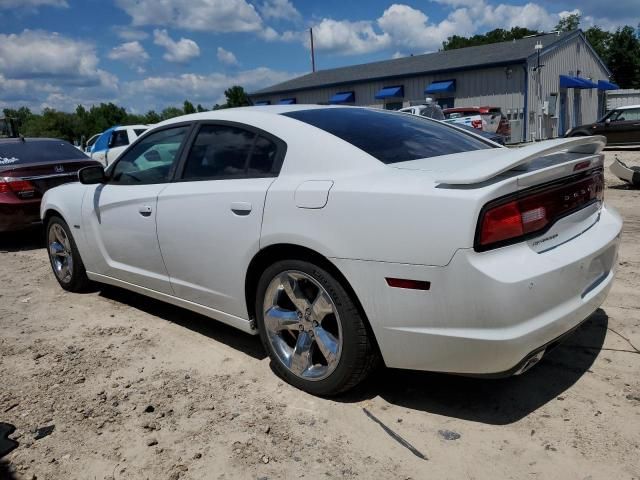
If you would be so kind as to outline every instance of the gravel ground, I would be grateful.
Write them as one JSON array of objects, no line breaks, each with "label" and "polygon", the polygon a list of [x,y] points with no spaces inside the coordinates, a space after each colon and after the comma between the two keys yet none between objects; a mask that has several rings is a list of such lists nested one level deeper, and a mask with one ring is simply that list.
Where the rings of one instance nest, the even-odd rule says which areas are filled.
[{"label": "gravel ground", "polygon": [[[605,304],[570,338],[525,375],[503,380],[482,380],[427,373],[381,370],[358,391],[333,401],[312,397],[281,382],[273,373],[258,339],[195,314],[112,287],[81,295],[64,293],[53,278],[38,230],[0,238],[0,420],[15,425],[19,447],[0,461],[0,477],[23,479],[281,479],[302,478],[421,479],[497,478],[640,479],[640,241],[640,190],[632,190],[607,173],[606,199],[626,218],[617,279]],[[616,154],[631,164],[640,164],[640,149],[606,152],[608,165]]]}]

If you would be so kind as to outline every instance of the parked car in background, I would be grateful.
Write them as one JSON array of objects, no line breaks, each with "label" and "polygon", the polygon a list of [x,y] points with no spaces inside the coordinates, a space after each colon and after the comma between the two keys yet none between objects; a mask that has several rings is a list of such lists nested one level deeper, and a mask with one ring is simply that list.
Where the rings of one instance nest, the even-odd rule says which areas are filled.
[{"label": "parked car in background", "polygon": [[163,122],[140,138],[105,171],[99,166],[80,170],[80,182],[47,191],[40,212],[47,227],[48,250],[53,271],[62,289],[81,291],[91,280],[119,286],[204,314],[252,334],[259,333],[275,371],[290,383],[313,394],[328,395],[351,389],[370,373],[381,356],[387,367],[504,376],[522,373],[542,358],[543,354],[599,307],[613,283],[622,219],[603,202],[603,138],[559,139],[513,149],[501,147],[439,121],[377,109],[299,105],[283,105],[226,109],[184,116]]},{"label": "parked car in background", "polygon": [[[430,118],[436,120],[444,120],[444,114],[441,108],[437,104],[433,105],[428,105],[420,105],[407,107],[397,110],[400,112]],[[505,137],[496,133],[487,132],[483,130],[474,128],[464,124],[465,123],[455,123],[455,127],[463,129],[488,139],[493,142],[503,145],[505,144]]]},{"label": "parked car in background", "polygon": [[407,107],[397,110],[400,112],[405,113],[409,113],[415,115],[422,116],[436,120],[444,120],[445,118],[444,114],[440,106],[434,102],[430,102],[432,103]]},{"label": "parked car in background", "polygon": [[103,132],[95,142],[90,153],[91,158],[101,163],[106,166],[115,161],[124,150],[149,128],[149,125],[132,125],[128,126],[115,126]]},{"label": "parked car in background", "polygon": [[629,145],[640,144],[640,105],[631,105],[629,106],[619,107],[610,111],[600,120],[592,124],[582,125],[571,129],[566,133],[565,137],[572,137],[592,135],[601,135],[607,137],[607,145]]},{"label": "parked car in background", "polygon": [[511,133],[509,122],[499,107],[493,107],[486,106],[482,107],[461,107],[444,109],[445,121],[457,124],[461,124],[490,133],[495,133],[504,137],[509,137]]},{"label": "parked car in background", "polygon": [[86,143],[84,149],[85,153],[86,153],[90,154],[93,148],[93,146],[101,135],[102,135],[102,133],[98,133],[89,138],[89,139]]},{"label": "parked car in background", "polygon": [[66,141],[42,138],[0,139],[0,232],[21,229],[40,222],[39,209],[43,194],[49,189],[64,183],[78,181],[77,171],[81,168],[92,165],[99,165],[82,152]]}]

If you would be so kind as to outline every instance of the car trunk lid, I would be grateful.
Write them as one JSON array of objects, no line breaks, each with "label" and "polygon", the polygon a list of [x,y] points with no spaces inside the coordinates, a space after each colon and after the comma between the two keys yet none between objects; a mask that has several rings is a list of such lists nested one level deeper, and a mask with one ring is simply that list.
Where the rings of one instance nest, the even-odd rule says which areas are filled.
[{"label": "car trunk lid", "polygon": [[64,160],[53,162],[31,163],[27,165],[19,165],[0,167],[0,182],[5,184],[7,189],[12,191],[21,199],[39,198],[49,189],[65,183],[77,181],[77,174],[78,170],[84,167],[92,165],[98,165],[98,162],[88,160]]},{"label": "car trunk lid", "polygon": [[474,247],[478,252],[525,241],[536,251],[542,252],[567,242],[583,233],[599,220],[604,185],[603,172],[603,157],[600,153],[605,144],[604,137],[585,137],[581,138],[553,140],[515,149],[484,150],[406,162],[392,165],[397,168],[427,171],[437,184],[437,188],[462,190],[483,193],[478,216]]}]

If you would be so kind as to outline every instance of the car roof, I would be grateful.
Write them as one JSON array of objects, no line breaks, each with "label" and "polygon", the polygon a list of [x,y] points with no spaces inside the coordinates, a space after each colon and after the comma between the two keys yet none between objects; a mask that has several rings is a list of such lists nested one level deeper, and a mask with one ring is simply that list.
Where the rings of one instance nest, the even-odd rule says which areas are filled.
[{"label": "car roof", "polygon": [[[53,138],[41,137],[25,137],[24,140],[26,142],[59,142],[70,143],[65,140]],[[0,138],[0,143],[19,143],[23,141],[23,139],[18,137],[19,138]]]},{"label": "car roof", "polygon": [[620,110],[635,109],[640,108],[640,104],[636,104],[638,105],[630,105],[622,106],[614,108],[614,110]]},{"label": "car roof", "polygon": [[142,128],[147,129],[151,127],[151,125],[143,124],[138,124],[134,125],[122,125],[115,127],[114,128],[115,131],[118,131],[127,129],[132,128],[137,129]]}]

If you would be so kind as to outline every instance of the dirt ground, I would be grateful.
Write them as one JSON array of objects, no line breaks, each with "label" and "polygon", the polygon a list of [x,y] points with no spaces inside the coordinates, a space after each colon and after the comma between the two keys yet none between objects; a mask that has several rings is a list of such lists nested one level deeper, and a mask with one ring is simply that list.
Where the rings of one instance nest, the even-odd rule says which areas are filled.
[{"label": "dirt ground", "polygon": [[[623,185],[607,172],[606,200],[620,211],[625,220],[617,280],[605,304],[585,325],[527,374],[503,380],[483,380],[417,372],[381,370],[359,391],[334,400],[315,398],[282,383],[274,374],[257,337],[248,336],[202,316],[114,288],[81,295],[64,293],[54,279],[37,232],[0,237],[0,420],[15,425],[19,447],[1,461],[0,478],[36,479],[280,479],[309,478],[414,479],[639,479],[640,471],[640,192]],[[607,151],[607,165],[616,153],[631,164],[640,164],[640,150]]]}]

